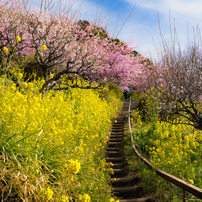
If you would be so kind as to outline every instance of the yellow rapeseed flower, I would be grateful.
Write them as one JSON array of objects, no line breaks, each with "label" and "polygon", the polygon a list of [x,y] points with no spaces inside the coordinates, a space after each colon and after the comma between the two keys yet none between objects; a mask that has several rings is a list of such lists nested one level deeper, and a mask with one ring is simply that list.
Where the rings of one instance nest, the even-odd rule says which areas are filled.
[{"label": "yellow rapeseed flower", "polygon": [[189,182],[192,184],[194,184],[194,181],[191,179],[189,179]]},{"label": "yellow rapeseed flower", "polygon": [[42,189],[42,198],[46,200],[50,200],[53,196],[53,192],[49,187],[46,189]]},{"label": "yellow rapeseed flower", "polygon": [[75,160],[71,159],[72,160],[69,160],[70,165],[69,163],[68,168],[68,172],[75,174],[77,174],[79,171],[81,167],[80,162],[77,161],[79,160]]},{"label": "yellow rapeseed flower", "polygon": [[45,45],[46,44],[42,45],[42,48],[44,51],[47,50],[47,46]]},{"label": "yellow rapeseed flower", "polygon": [[118,200],[114,201],[116,200],[112,198],[111,198],[109,202],[121,202]]},{"label": "yellow rapeseed flower", "polygon": [[54,76],[54,74],[50,74],[50,75],[51,80]]},{"label": "yellow rapeseed flower", "polygon": [[16,40],[17,42],[21,41],[21,37],[20,36],[16,36]]},{"label": "yellow rapeseed flower", "polygon": [[22,79],[23,75],[22,73],[18,73],[18,78],[21,79]]},{"label": "yellow rapeseed flower", "polygon": [[62,202],[69,202],[69,197],[65,195],[62,195]]},{"label": "yellow rapeseed flower", "polygon": [[3,47],[3,50],[6,54],[8,52],[8,48],[7,47]]},{"label": "yellow rapeseed flower", "polygon": [[84,195],[81,196],[80,194],[79,198],[80,202],[90,202],[91,200],[90,196],[88,194],[84,194]]}]

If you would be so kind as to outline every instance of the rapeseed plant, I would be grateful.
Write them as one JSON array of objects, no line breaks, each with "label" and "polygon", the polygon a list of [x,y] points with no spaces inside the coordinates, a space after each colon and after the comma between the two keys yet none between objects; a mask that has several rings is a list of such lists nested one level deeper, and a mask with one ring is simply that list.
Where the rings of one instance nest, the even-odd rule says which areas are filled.
[{"label": "rapeseed plant", "polygon": [[20,36],[16,36],[16,41],[19,42],[21,41],[21,37]]},{"label": "rapeseed plant", "polygon": [[6,53],[7,53],[9,49],[7,47],[3,47],[3,51]]},{"label": "rapeseed plant", "polygon": [[110,202],[121,202],[118,200],[114,200],[116,199],[112,198],[111,197]]},{"label": "rapeseed plant", "polygon": [[[24,200],[51,200],[68,201],[67,197],[72,200],[79,200],[79,195],[88,194],[91,201],[110,201],[111,193],[108,183],[110,178],[110,165],[104,160],[105,148],[104,141],[107,141],[111,124],[112,117],[115,117],[121,105],[121,101],[115,98],[109,101],[99,99],[99,94],[92,90],[70,89],[66,92],[61,92],[51,91],[42,97],[38,92],[39,87],[43,81],[35,81],[27,83],[22,81],[22,85],[20,91],[13,82],[4,78],[0,78],[0,85],[1,89],[0,94],[0,125],[1,123],[0,131],[1,135],[0,142],[0,162],[1,172],[0,180],[2,180],[6,183],[0,184],[1,196],[3,198],[15,197],[16,199],[20,197]],[[19,72],[15,74],[20,77],[23,76]],[[88,201],[88,197],[84,200]]]},{"label": "rapeseed plant", "polygon": [[67,167],[68,172],[75,174],[77,174],[79,171],[81,167],[80,162],[77,161],[79,160],[75,160],[71,159],[70,161],[69,159],[69,165],[64,166]]},{"label": "rapeseed plant", "polygon": [[51,200],[51,199],[53,196],[53,192],[49,187],[46,189],[42,189],[42,198],[45,200]]},{"label": "rapeseed plant", "polygon": [[85,195],[80,195],[79,198],[80,201],[83,202],[90,202],[91,200],[90,196],[87,194],[83,194]]},{"label": "rapeseed plant", "polygon": [[62,195],[62,200],[60,201],[65,202],[69,202],[69,197],[65,195]]},{"label": "rapeseed plant", "polygon": [[47,46],[44,44],[43,43],[42,48],[45,52],[47,50]]},{"label": "rapeseed plant", "polygon": [[[153,115],[155,117],[146,117],[143,121],[142,116],[142,108],[147,111],[147,115],[153,116],[151,111],[154,111],[155,99],[147,95],[147,97],[144,101],[144,105],[141,109],[137,109],[133,114],[133,131],[135,143],[140,151],[146,158],[150,159],[150,161],[155,167],[173,175],[201,188],[202,180],[201,169],[202,171],[202,163],[200,159],[202,159],[202,144],[201,146],[202,138],[202,132],[189,125],[177,124],[173,124],[166,122],[161,121],[155,113]],[[170,194],[174,194],[173,197],[179,197],[179,193],[173,193],[175,187],[170,188],[170,185],[165,185],[165,181],[160,179],[160,180],[156,178],[157,191],[162,186],[165,192],[166,186],[170,190]],[[146,172],[140,172],[146,175],[151,175]],[[180,121],[175,120],[176,123]],[[191,198],[194,196],[188,196]]]}]

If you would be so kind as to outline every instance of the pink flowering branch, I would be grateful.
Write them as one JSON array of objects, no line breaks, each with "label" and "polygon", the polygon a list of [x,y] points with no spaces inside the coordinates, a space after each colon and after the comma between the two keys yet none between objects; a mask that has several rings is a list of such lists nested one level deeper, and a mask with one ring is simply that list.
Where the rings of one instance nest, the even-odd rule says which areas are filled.
[{"label": "pink flowering branch", "polygon": [[[55,86],[57,82],[61,82],[61,78],[66,75],[75,75],[75,78],[82,78],[88,81],[89,85],[96,82],[100,83],[113,82],[122,85],[132,86],[142,90],[145,89],[143,76],[144,58],[139,55],[134,55],[134,51],[124,42],[118,43],[117,40],[111,39],[106,31],[98,25],[80,22],[76,23],[73,18],[70,18],[68,14],[51,16],[49,12],[43,12],[39,9],[34,9],[27,12],[26,7],[22,7],[20,3],[13,0],[11,6],[5,6],[0,12],[1,18],[0,47],[8,46],[8,49],[12,50],[14,39],[18,34],[22,39],[21,41],[15,49],[14,59],[16,63],[18,59],[26,58],[28,64],[30,60],[29,57],[34,56],[34,61],[41,71],[45,81],[40,91],[42,92]],[[67,85],[63,80],[62,86]],[[53,74],[54,75],[51,79],[49,74]]]}]

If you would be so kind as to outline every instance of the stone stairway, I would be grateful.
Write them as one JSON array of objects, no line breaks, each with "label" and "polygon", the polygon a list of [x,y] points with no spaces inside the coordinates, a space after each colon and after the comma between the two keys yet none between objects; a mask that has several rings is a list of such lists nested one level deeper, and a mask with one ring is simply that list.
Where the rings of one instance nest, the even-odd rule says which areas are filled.
[{"label": "stone stairway", "polygon": [[124,154],[124,125],[128,111],[128,104],[126,101],[123,106],[122,111],[119,115],[115,122],[113,124],[111,132],[106,149],[106,162],[110,162],[114,165],[112,167],[114,172],[111,176],[111,184],[113,192],[114,195],[119,198],[120,202],[150,202],[156,201],[150,197],[147,197],[143,187],[139,184],[141,180],[135,173],[133,175],[129,175],[129,166],[127,162],[126,158]]}]

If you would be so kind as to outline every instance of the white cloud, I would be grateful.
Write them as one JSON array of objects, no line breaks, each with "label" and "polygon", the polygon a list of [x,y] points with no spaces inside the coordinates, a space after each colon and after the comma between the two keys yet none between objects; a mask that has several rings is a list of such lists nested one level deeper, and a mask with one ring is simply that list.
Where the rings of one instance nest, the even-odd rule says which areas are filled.
[{"label": "white cloud", "polygon": [[[173,11],[177,14],[180,14],[189,17],[194,18],[201,19],[202,15],[201,16],[202,1],[200,0],[191,0],[193,1],[187,0],[136,0],[137,6],[144,8],[149,9],[163,13],[167,13],[169,9],[170,10]],[[134,4],[134,0],[124,0],[127,2]]]},{"label": "white cloud", "polygon": [[201,19],[202,15],[201,16],[202,1],[198,0],[189,1],[177,0],[167,0],[166,3],[165,7],[170,9],[176,13],[179,14],[195,19]]},{"label": "white cloud", "polygon": [[[171,30],[173,33],[175,29],[176,30],[179,42],[182,48],[186,47],[187,41],[187,34],[193,40],[193,28],[199,27],[199,30],[202,26],[202,14],[201,10],[202,6],[202,0],[191,0],[193,1],[187,0],[136,0],[136,10],[141,9],[141,11],[145,13],[146,17],[148,12],[149,14],[156,17],[159,12],[160,24],[162,33],[165,39],[168,43],[171,41],[170,28],[171,25]],[[157,20],[151,24],[147,23],[144,19],[136,19],[140,24],[145,23],[146,30],[148,29],[147,26],[151,28],[155,25],[155,30],[153,29],[151,33],[141,35],[142,30],[138,30],[139,34],[137,34],[137,39],[141,44],[141,51],[146,54],[147,48],[154,52],[154,45],[152,40],[152,36],[156,44],[157,48],[161,46],[161,39],[159,35],[158,20]],[[134,4],[134,0],[124,0],[132,5]]]}]

